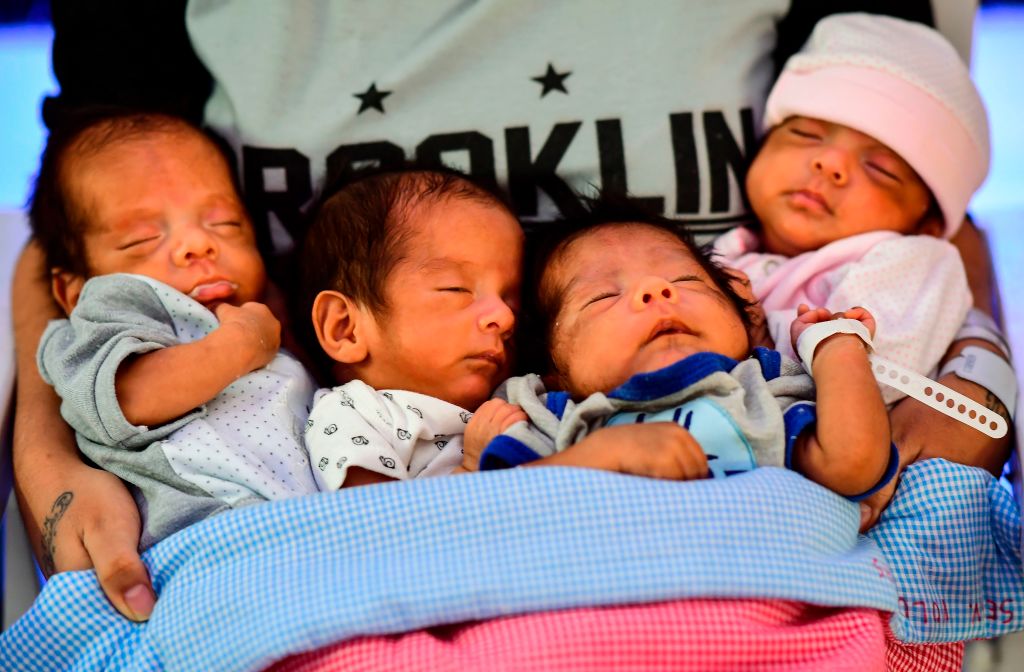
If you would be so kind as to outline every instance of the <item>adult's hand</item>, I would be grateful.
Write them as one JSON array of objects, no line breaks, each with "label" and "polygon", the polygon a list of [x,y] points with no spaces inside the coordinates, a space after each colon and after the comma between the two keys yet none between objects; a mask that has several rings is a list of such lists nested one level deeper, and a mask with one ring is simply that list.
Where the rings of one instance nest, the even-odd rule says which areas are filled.
[{"label": "adult's hand", "polygon": [[140,527],[138,509],[123,483],[113,475],[87,466],[79,455],[73,434],[59,413],[59,400],[53,389],[42,380],[35,365],[35,350],[47,321],[60,315],[46,285],[42,252],[31,244],[18,260],[12,284],[13,312],[17,368],[17,406],[14,431],[13,462],[16,490],[25,524],[37,558],[47,575],[66,570],[96,568],[100,583],[114,607],[132,620],[145,620],[151,613],[154,600],[150,579],[137,553]]},{"label": "adult's hand", "polygon": [[95,568],[100,585],[115,608],[125,616],[138,622],[148,619],[154,607],[155,597],[147,571],[137,552],[140,529],[140,519],[135,503],[124,484],[113,474],[78,463],[71,473],[65,473],[64,484],[75,484],[55,496],[45,512],[32,507],[23,489],[19,489],[19,500],[26,511],[30,511],[37,530],[33,530],[41,567],[47,576],[60,572]]}]

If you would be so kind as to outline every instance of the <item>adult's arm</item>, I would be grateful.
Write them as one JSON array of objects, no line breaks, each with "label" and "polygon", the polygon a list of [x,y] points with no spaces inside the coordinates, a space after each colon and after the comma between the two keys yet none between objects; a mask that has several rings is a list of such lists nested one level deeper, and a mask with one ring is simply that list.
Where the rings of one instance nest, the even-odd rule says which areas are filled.
[{"label": "adult's arm", "polygon": [[154,596],[148,575],[137,553],[141,522],[134,500],[118,477],[86,465],[78,453],[73,434],[60,415],[58,395],[40,378],[35,361],[35,349],[48,320],[60,316],[45,280],[43,254],[33,243],[27,246],[16,266],[12,286],[13,321],[18,375],[13,453],[15,487],[28,535],[45,574],[95,567],[102,587],[116,609],[133,620],[146,620],[152,610]]},{"label": "adult's arm", "polygon": [[[46,573],[95,567],[104,592],[119,611],[136,620],[148,618],[154,599],[150,581],[137,553],[141,521],[135,504],[123,483],[111,474],[86,465],[77,450],[72,432],[59,415],[59,398],[39,376],[35,362],[36,346],[48,320],[60,316],[45,280],[42,253],[30,245],[17,264],[13,285],[13,309],[18,375],[13,457],[16,489],[26,526],[37,557]],[[212,86],[211,77],[192,50],[185,24],[186,0],[132,3],[104,0],[83,3],[76,0],[52,0],[51,11],[54,30],[53,69],[61,91],[43,102],[43,119],[50,129],[79,107],[94,105],[122,105],[175,113],[199,122]]]},{"label": "adult's arm", "polygon": [[[908,397],[895,406],[889,413],[893,439],[900,454],[900,471],[912,462],[923,459],[942,458],[962,464],[981,467],[998,476],[1010,453],[1012,431],[1000,439],[993,439]],[[958,248],[964,263],[975,307],[993,317],[999,316],[998,298],[989,250],[983,234],[968,219],[951,242]],[[939,378],[940,382],[997,412],[1010,422],[1009,412],[996,396],[983,387],[951,373]],[[897,482],[895,478],[888,486],[863,502],[863,527],[874,523],[893,495]],[[1004,358],[999,349],[986,341],[978,339],[961,339],[952,343],[942,363],[949,361],[968,346],[980,347]]]},{"label": "adult's arm", "polygon": [[[965,464],[982,467],[998,475],[1009,454],[1010,446],[1010,432],[1001,439],[993,439],[943,415],[932,412],[920,403],[903,400],[892,413],[893,429],[898,446],[916,459],[941,457]],[[965,266],[975,308],[997,319],[999,314],[998,298],[989,250],[983,234],[968,220],[951,241],[959,250]],[[940,382],[968,395],[991,410],[1000,414],[1009,421],[1009,412],[998,399],[983,387],[948,373]],[[984,348],[1003,358],[998,348],[984,340],[963,339],[953,343],[943,361],[949,361],[969,345]]]}]

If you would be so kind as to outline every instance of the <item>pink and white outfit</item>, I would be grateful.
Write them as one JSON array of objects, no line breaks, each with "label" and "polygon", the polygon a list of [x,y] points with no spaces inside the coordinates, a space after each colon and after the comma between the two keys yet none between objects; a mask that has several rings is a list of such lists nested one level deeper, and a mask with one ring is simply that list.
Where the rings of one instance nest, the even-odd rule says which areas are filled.
[{"label": "pink and white outfit", "polygon": [[[870,310],[877,322],[873,346],[877,354],[926,375],[933,374],[973,304],[959,252],[947,241],[929,236],[906,236],[891,232],[871,232],[835,241],[819,249],[792,257],[762,252],[757,234],[745,228],[737,228],[717,238],[714,248],[726,265],[748,274],[753,291],[766,312],[770,333],[778,351],[796,359],[789,334],[799,303],[841,311],[858,305]],[[886,403],[893,403],[906,395],[885,385],[882,390]]]},{"label": "pink and white outfit", "polygon": [[[803,50],[788,60],[767,101],[764,124],[768,129],[793,116],[816,118],[849,127],[876,138],[898,154],[917,172],[935,198],[944,218],[943,238],[876,231],[845,238],[791,258],[762,251],[759,235],[747,228],[736,229],[718,238],[714,247],[727,265],[746,272],[767,314],[769,329],[777,350],[794,357],[789,331],[799,303],[840,311],[862,305],[877,319],[873,346],[880,356],[931,377],[973,304],[961,258],[949,241],[963,222],[967,203],[987,175],[990,153],[986,110],[965,66],[951,45],[932,29],[889,17],[845,13],[819,21]],[[882,390],[886,403],[898,401],[904,394],[886,386]]]}]

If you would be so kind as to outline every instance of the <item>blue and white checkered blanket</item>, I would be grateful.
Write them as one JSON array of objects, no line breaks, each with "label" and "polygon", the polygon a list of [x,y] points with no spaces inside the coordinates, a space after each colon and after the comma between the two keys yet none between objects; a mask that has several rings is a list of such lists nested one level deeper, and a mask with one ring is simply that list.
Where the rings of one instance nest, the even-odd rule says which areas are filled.
[{"label": "blue and white checkered blanket", "polygon": [[[766,468],[725,480],[676,483],[566,468],[531,468],[366,487],[255,506],[217,516],[166,539],[144,555],[160,599],[149,623],[129,623],[110,608],[92,572],[65,573],[52,578],[31,610],[0,638],[0,669],[39,672],[49,670],[259,670],[281,657],[360,635],[402,632],[435,625],[541,610],[706,596],[792,599],[825,605],[870,607],[895,612],[894,630],[909,641],[935,641],[993,635],[1024,627],[1020,552],[1016,542],[1021,518],[1012,499],[986,474],[938,460],[910,467],[893,506],[871,538],[857,536],[858,507],[788,471]],[[919,601],[928,620],[916,618]]]}]

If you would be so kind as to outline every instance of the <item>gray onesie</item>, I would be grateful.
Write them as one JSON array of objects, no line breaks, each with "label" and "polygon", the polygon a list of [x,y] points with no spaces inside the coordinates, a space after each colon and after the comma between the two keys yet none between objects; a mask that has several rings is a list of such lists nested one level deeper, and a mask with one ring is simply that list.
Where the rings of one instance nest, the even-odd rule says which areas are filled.
[{"label": "gray onesie", "polygon": [[538,375],[509,379],[498,392],[511,403],[520,405],[530,418],[528,423],[516,423],[488,445],[481,458],[481,469],[512,466],[560,452],[599,428],[626,423],[674,422],[685,427],[705,450],[713,476],[726,476],[762,466],[789,466],[790,450],[797,436],[815,419],[813,381],[801,365],[770,350],[757,348],[750,359],[739,362],[715,353],[699,353],[658,371],[634,376],[608,394],[596,393],[576,404],[565,392],[547,392]]},{"label": "gray onesie", "polygon": [[161,348],[198,340],[219,326],[215,316],[204,306],[165,284],[143,276],[116,273],[88,280],[69,319],[52,321],[41,340],[37,360],[43,378],[54,386],[62,401],[61,414],[74,429],[80,450],[97,465],[131,484],[144,523],[140,545],[143,549],[183,527],[221,511],[251,503],[310,493],[317,491],[301,438],[316,385],[298,361],[281,351],[269,365],[239,378],[206,404],[166,424],[153,427],[130,424],[123,415],[115,393],[115,373],[125,358]]}]

